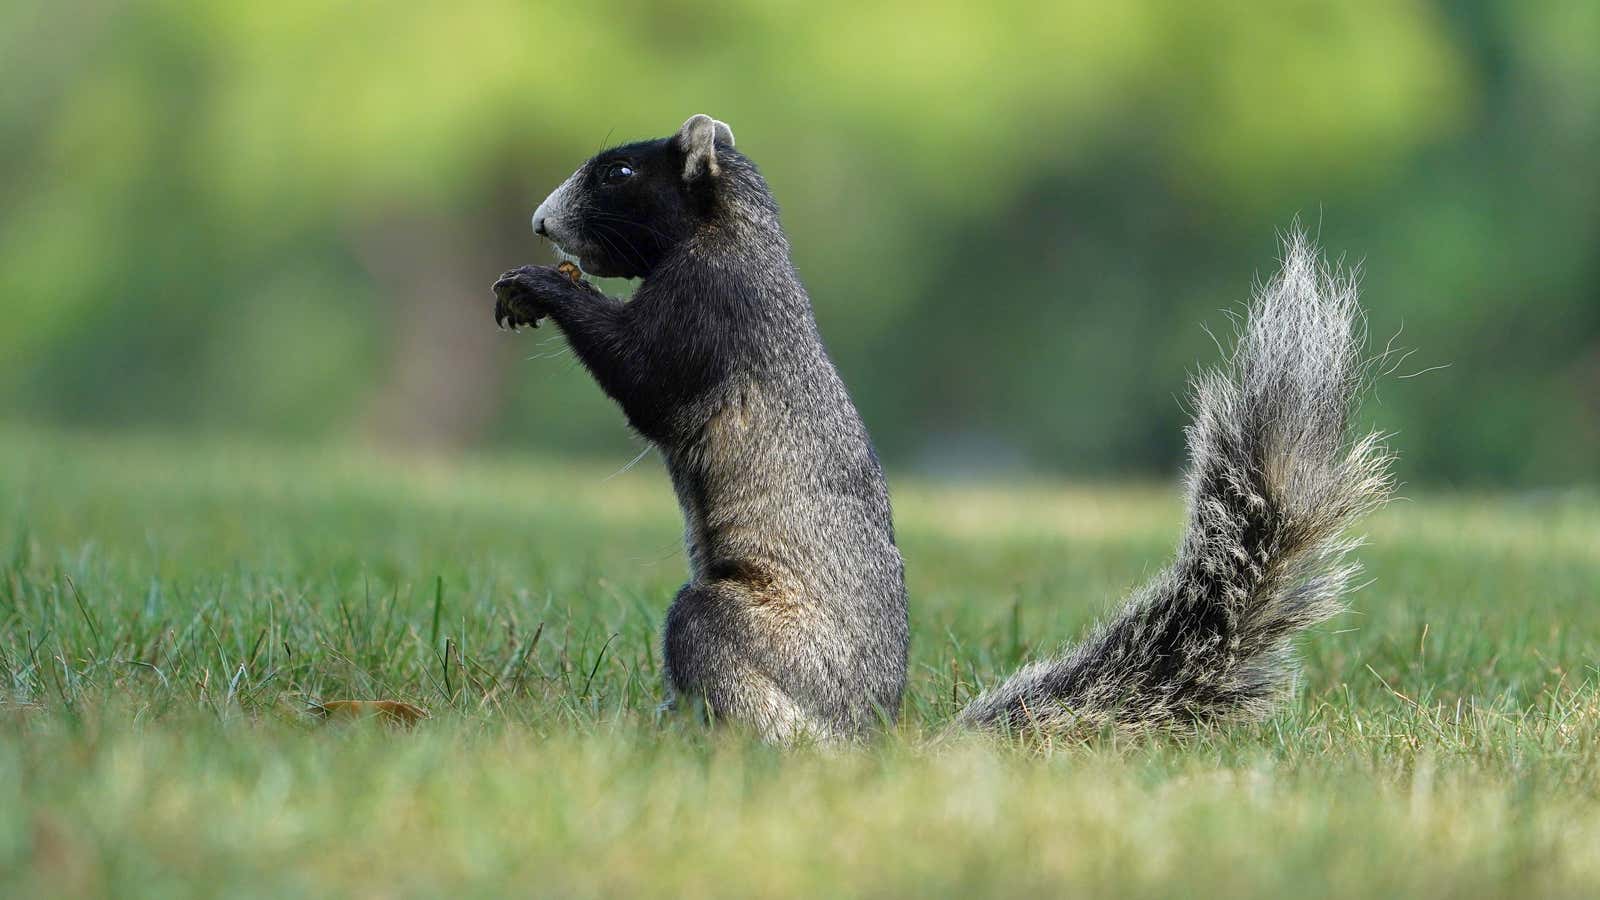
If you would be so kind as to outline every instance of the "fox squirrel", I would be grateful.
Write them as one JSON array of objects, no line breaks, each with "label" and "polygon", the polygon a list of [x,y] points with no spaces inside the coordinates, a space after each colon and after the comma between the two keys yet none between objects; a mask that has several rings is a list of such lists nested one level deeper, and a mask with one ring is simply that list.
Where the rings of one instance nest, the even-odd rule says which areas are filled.
[{"label": "fox squirrel", "polygon": [[[552,266],[526,266],[507,272],[494,284],[496,321],[514,327],[552,318],[596,381],[665,460],[683,514],[690,576],[667,612],[663,636],[667,702],[702,700],[714,716],[748,724],[770,741],[850,739],[897,717],[907,672],[907,600],[886,482],[869,435],[823,345],[767,183],[722,122],[696,114],[671,137],[608,148],[587,161],[537,208],[532,228],[589,275],[642,279],[630,302],[622,302]],[[1390,458],[1376,435],[1351,439],[1351,418],[1367,372],[1354,279],[1330,270],[1298,229],[1286,239],[1282,271],[1253,298],[1230,360],[1194,380],[1187,481],[1188,523],[1174,562],[1083,641],[1050,660],[1032,663],[970,703],[956,718],[963,726],[1001,730],[1170,730],[1264,715],[1291,681],[1291,639],[1337,612],[1354,573],[1346,527],[1387,498]]]}]

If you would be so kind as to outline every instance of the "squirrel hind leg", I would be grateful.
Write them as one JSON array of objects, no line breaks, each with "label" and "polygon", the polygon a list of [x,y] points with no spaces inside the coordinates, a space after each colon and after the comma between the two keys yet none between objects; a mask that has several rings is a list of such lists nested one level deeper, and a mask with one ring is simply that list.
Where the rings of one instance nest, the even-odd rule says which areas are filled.
[{"label": "squirrel hind leg", "polygon": [[838,734],[804,710],[786,693],[763,675],[751,669],[741,672],[737,668],[724,670],[708,682],[686,687],[672,685],[669,673],[666,699],[657,709],[657,717],[684,716],[702,725],[746,729],[769,744],[786,747],[809,743],[830,744],[840,739]]},{"label": "squirrel hind leg", "polygon": [[663,640],[666,698],[661,711],[697,712],[709,722],[751,729],[767,742],[786,746],[808,742],[831,743],[844,736],[838,728],[807,710],[771,676],[760,662],[761,649],[753,645],[747,624],[736,620],[739,600],[722,595],[729,587],[686,584],[669,610]]}]

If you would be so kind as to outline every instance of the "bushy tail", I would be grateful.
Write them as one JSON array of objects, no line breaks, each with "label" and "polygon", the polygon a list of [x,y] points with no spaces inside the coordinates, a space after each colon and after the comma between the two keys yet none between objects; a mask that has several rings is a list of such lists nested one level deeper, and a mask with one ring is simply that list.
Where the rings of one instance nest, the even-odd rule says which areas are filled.
[{"label": "bushy tail", "polygon": [[1335,615],[1358,567],[1346,557],[1359,541],[1344,537],[1346,526],[1384,501],[1391,490],[1390,459],[1376,433],[1352,441],[1350,424],[1370,366],[1363,356],[1365,336],[1354,276],[1330,270],[1298,228],[1286,238],[1283,270],[1253,298],[1230,361],[1193,381],[1194,421],[1187,432],[1191,461],[1187,477],[1188,523],[1175,563],[1084,640],[1055,659],[1028,665],[998,687],[974,700],[959,716],[966,725],[1065,734],[1110,728],[1130,731],[1193,728],[1197,723],[1258,718],[1267,714],[1292,681],[1291,639],[1299,631]]}]

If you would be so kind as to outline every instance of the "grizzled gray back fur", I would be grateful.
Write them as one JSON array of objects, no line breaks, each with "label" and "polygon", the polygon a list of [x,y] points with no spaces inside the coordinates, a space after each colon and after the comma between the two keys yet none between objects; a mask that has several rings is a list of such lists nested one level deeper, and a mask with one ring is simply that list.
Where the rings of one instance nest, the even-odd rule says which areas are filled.
[{"label": "grizzled gray back fur", "polygon": [[1193,383],[1194,422],[1187,431],[1191,459],[1186,479],[1189,521],[1174,563],[1078,645],[1049,661],[1033,663],[970,704],[958,717],[964,724],[1051,735],[1193,727],[1196,723],[1261,718],[1293,680],[1290,642],[1296,633],[1335,615],[1358,567],[1347,556],[1359,542],[1343,535],[1349,524],[1384,501],[1391,490],[1390,459],[1375,433],[1352,441],[1351,420],[1369,368],[1362,355],[1365,336],[1354,276],[1329,270],[1298,229],[1285,240],[1283,270],[1252,299],[1232,357],[1222,368],[1201,374]]},{"label": "grizzled gray back fur", "polygon": [[[866,429],[823,345],[808,297],[789,259],[789,247],[763,178],[742,156],[724,150],[718,168],[725,196],[719,228],[689,238],[681,258],[666,261],[632,300],[653,303],[656,291],[730,292],[747,320],[728,336],[723,382],[682,411],[682,429],[661,447],[684,517],[691,578],[668,611],[663,640],[671,694],[706,700],[714,715],[746,724],[777,743],[800,738],[826,740],[862,735],[897,716],[905,681],[909,637],[902,559],[895,542],[888,488]],[[704,329],[722,329],[727,324],[705,322]]]}]

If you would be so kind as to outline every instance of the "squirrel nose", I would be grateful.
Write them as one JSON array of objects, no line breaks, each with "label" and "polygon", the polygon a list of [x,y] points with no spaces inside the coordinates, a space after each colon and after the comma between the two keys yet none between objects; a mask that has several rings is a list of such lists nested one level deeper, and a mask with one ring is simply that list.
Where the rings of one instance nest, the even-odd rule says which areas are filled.
[{"label": "squirrel nose", "polygon": [[548,236],[548,233],[546,229],[546,218],[541,216],[534,220],[534,229],[535,233],[541,236]]}]

